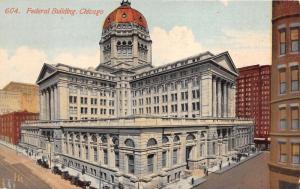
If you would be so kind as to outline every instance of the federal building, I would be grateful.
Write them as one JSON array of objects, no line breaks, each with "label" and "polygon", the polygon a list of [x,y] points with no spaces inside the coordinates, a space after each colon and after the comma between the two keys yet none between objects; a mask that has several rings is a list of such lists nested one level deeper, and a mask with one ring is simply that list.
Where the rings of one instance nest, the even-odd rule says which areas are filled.
[{"label": "federal building", "polygon": [[121,5],[107,16],[102,29],[102,34],[100,42],[100,64],[95,68],[84,69],[61,64],[51,65],[45,63],[37,79],[40,90],[40,120],[36,122],[28,122],[22,125],[21,137],[21,145],[32,155],[50,159],[50,154],[58,159],[59,163],[82,174],[83,169],[86,175],[97,180],[101,188],[156,188],[168,185],[192,174],[196,170],[212,167],[238,153],[247,152],[253,144],[253,122],[249,120],[243,120],[235,118],[235,99],[237,70],[228,52],[217,54],[205,52],[158,67],[152,66],[152,44],[146,19],[140,12],[132,8],[130,2],[122,1]]}]

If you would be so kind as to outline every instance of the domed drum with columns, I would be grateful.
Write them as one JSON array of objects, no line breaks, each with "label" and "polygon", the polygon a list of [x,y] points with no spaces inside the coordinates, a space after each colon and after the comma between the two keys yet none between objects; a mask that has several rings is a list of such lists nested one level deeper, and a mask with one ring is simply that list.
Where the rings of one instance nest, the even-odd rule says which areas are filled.
[{"label": "domed drum with columns", "polygon": [[152,68],[151,64],[152,50],[151,46],[152,42],[150,38],[147,22],[144,16],[138,11],[132,8],[130,2],[126,1],[122,1],[121,6],[116,9],[108,15],[104,22],[100,44],[100,49],[101,57],[100,64],[101,64],[98,68],[102,66],[106,67],[130,69],[133,68],[149,66]]}]

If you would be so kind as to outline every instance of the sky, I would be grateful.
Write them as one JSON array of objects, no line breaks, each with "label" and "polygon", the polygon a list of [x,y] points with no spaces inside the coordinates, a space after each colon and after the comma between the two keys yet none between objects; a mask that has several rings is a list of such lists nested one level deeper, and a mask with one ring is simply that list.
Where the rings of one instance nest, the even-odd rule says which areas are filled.
[{"label": "sky", "polygon": [[[96,67],[99,63],[100,58],[99,47],[103,23],[107,15],[120,5],[121,0],[4,0],[0,0],[0,89],[11,81],[30,83],[35,83],[43,63],[57,64],[62,63],[83,68]],[[150,36],[153,42],[153,65],[158,66],[168,63],[206,51],[216,54],[224,51],[228,51],[237,67],[259,64],[270,64],[271,60],[271,1],[253,1],[217,0],[213,1],[191,0],[131,0],[131,6],[141,12],[145,17],[149,26]],[[74,15],[66,14],[33,14],[27,10],[38,9],[50,9],[51,13],[54,9],[65,9],[76,10],[78,14]],[[79,14],[83,10],[88,10],[93,13],[98,11],[100,14]]]}]

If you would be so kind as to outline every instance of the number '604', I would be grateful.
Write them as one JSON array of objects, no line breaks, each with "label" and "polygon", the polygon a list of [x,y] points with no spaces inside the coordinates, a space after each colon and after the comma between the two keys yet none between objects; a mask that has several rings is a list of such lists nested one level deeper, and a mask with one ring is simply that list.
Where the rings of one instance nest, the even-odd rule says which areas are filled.
[{"label": "number '604'", "polygon": [[6,8],[5,10],[5,14],[18,14],[18,8]]}]

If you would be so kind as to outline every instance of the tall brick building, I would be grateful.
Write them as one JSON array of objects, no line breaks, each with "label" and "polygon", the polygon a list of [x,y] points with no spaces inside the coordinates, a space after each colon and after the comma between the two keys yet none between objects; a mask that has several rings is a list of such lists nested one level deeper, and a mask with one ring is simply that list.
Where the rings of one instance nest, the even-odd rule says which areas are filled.
[{"label": "tall brick building", "polygon": [[20,137],[20,125],[27,120],[38,120],[39,116],[39,114],[37,113],[32,113],[25,111],[21,112],[14,112],[6,114],[0,115],[0,140],[1,140],[14,144],[18,144]]},{"label": "tall brick building", "polygon": [[261,148],[268,148],[269,144],[270,117],[270,82],[271,80],[270,65],[265,65],[261,66],[257,65],[245,67],[239,69],[239,76],[237,80],[236,110],[237,117],[244,118],[253,118],[255,121],[254,139],[257,146]]},{"label": "tall brick building", "polygon": [[299,119],[300,91],[299,84],[300,44],[300,5],[299,1],[273,1],[272,14],[272,70],[271,101],[271,130],[270,134],[271,138],[271,149],[269,166],[270,168],[270,188],[275,189],[282,189],[299,188],[300,162],[300,130]]}]

